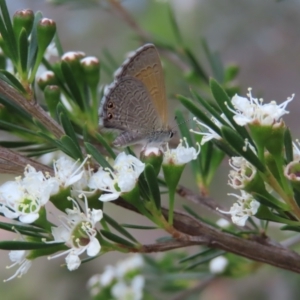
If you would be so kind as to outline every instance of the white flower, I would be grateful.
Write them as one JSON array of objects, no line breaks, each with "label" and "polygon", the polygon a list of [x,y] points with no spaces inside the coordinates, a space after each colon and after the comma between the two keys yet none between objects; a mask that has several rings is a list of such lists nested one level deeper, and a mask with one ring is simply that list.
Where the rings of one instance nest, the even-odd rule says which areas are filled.
[{"label": "white flower", "polygon": [[246,158],[240,157],[232,157],[229,161],[229,165],[231,166],[232,170],[231,169],[228,176],[229,180],[228,184],[235,189],[240,189],[244,188],[246,184],[252,181],[256,174],[256,168],[245,159]]},{"label": "white flower", "polygon": [[[211,140],[214,139],[220,140],[222,137],[218,134],[215,131],[205,124],[201,122],[194,117],[193,120],[199,125],[207,129],[208,131],[209,132],[197,131],[190,129],[190,132],[197,134],[204,136],[203,137],[201,141],[201,145],[202,145]],[[219,128],[223,127],[222,126],[222,125],[216,118],[212,117],[211,119],[214,124]],[[225,115],[223,114],[222,114],[221,117]]]},{"label": "white flower", "polygon": [[215,258],[211,260],[210,259],[209,265],[209,269],[212,274],[220,274],[224,272],[228,264],[228,259],[223,256],[219,256]]},{"label": "white flower", "polygon": [[115,278],[116,276],[115,267],[114,267],[110,265],[106,265],[105,268],[104,272],[100,275],[99,279],[99,283],[104,287],[110,285]]},{"label": "white flower", "polygon": [[85,171],[84,166],[86,162],[90,157],[88,155],[80,165],[79,160],[75,161],[71,158],[66,156],[62,156],[56,161],[54,161],[53,166],[55,174],[54,179],[58,182],[59,186],[61,186],[65,188],[74,184],[82,179],[84,175]]},{"label": "white flower", "polygon": [[132,155],[128,155],[123,152],[118,155],[116,159],[113,167],[114,171],[107,169],[104,170],[103,168],[99,169],[96,173],[91,176],[88,186],[92,189],[97,189],[108,192],[108,194],[102,194],[99,199],[102,201],[109,201],[117,199],[121,194],[131,191],[135,186],[138,179],[140,175],[143,171],[146,165]]},{"label": "white flower", "polygon": [[23,250],[14,250],[9,252],[9,259],[14,263],[6,268],[11,268],[17,265],[21,265],[20,266],[17,270],[14,275],[3,281],[6,282],[16,277],[20,277],[19,278],[23,275],[27,273],[32,264],[32,262],[26,258],[27,251]]},{"label": "white flower", "polygon": [[221,228],[227,228],[229,227],[231,223],[227,220],[223,218],[221,218],[217,220],[216,224]]},{"label": "white flower", "polygon": [[[198,151],[193,147],[188,146],[186,138],[183,138],[176,149],[169,149],[168,144],[167,145],[167,149],[164,153],[163,165],[164,164],[169,164],[182,165],[187,163],[191,161],[191,160],[195,160],[200,152],[200,146],[197,142],[198,150]],[[183,143],[185,143],[185,146],[183,146]]]},{"label": "white flower", "polygon": [[8,218],[19,218],[20,221],[24,223],[31,223],[37,220],[39,216],[39,211],[41,207],[45,205],[48,201],[52,192],[56,189],[56,183],[46,178],[41,172],[37,172],[32,166],[26,166],[23,179],[17,177],[15,181],[9,181],[0,186],[0,211]]},{"label": "white flower", "polygon": [[137,254],[128,258],[117,263],[115,271],[116,272],[116,276],[120,278],[124,277],[127,273],[132,272],[130,271],[141,269],[144,265],[144,261],[142,256],[138,254]]},{"label": "white flower", "polygon": [[141,300],[143,296],[144,281],[144,277],[140,275],[136,275],[132,280],[130,285],[123,281],[120,281],[115,284],[112,288],[111,292],[115,299],[120,300]]},{"label": "white flower", "polygon": [[241,196],[234,194],[227,194],[238,198],[237,202],[233,204],[233,205],[230,209],[230,211],[226,212],[219,209],[218,210],[223,213],[226,214],[230,214],[233,223],[239,226],[245,226],[246,220],[247,222],[248,217],[252,216],[256,214],[260,205],[260,203],[254,199],[252,195],[245,192],[245,191],[241,190]]},{"label": "white flower", "polygon": [[87,199],[84,194],[83,196],[85,200],[85,213],[82,213],[76,201],[71,198],[70,199],[73,203],[73,209],[66,209],[67,214],[66,221],[57,227],[52,227],[52,234],[55,240],[47,243],[64,242],[70,249],[47,259],[52,259],[67,254],[66,261],[68,269],[71,271],[76,269],[80,266],[81,262],[79,255],[86,251],[87,255],[91,257],[96,256],[100,252],[101,248],[99,241],[96,237],[97,231],[95,228],[96,224],[102,219],[103,215],[102,210],[90,209],[88,208]]},{"label": "white flower", "polygon": [[275,101],[271,101],[271,102],[263,105],[263,99],[252,98],[251,88],[248,89],[249,93],[247,95],[250,99],[235,95],[231,101],[236,111],[230,109],[235,115],[233,118],[238,125],[243,126],[247,124],[258,124],[266,126],[272,126],[276,122],[285,114],[289,113],[285,109],[289,102],[293,101],[294,94],[281,104],[277,105]]}]

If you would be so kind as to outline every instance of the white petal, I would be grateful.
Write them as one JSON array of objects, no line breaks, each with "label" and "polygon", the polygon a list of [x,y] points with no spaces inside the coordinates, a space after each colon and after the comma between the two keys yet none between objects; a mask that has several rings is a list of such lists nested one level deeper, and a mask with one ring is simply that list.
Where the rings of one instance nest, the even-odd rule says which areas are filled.
[{"label": "white petal", "polygon": [[92,209],[91,216],[92,223],[95,224],[95,223],[100,221],[103,217],[103,211],[101,209],[97,210],[99,209]]},{"label": "white petal", "polygon": [[22,262],[22,261],[25,257],[26,251],[24,250],[13,250],[11,251],[10,251],[8,255],[9,255],[10,260],[13,262],[18,262],[18,263]]},{"label": "white petal", "polygon": [[96,256],[100,251],[101,247],[99,242],[95,237],[89,244],[87,248],[87,255],[90,256]]},{"label": "white petal", "polygon": [[19,212],[16,212],[9,209],[5,206],[0,206],[0,212],[3,213],[6,218],[13,219],[18,218],[20,214]]},{"label": "white petal", "polygon": [[120,194],[121,193],[108,193],[106,194],[102,194],[99,198],[99,200],[105,202],[115,200],[119,198]]},{"label": "white petal", "polygon": [[79,257],[79,256],[72,252],[70,252],[65,259],[67,266],[67,268],[71,271],[75,270],[80,266],[81,262],[80,258]]},{"label": "white petal", "polygon": [[30,213],[32,214],[22,215],[20,216],[19,219],[22,223],[26,223],[28,224],[32,223],[38,219],[39,218],[39,214],[37,213]]}]

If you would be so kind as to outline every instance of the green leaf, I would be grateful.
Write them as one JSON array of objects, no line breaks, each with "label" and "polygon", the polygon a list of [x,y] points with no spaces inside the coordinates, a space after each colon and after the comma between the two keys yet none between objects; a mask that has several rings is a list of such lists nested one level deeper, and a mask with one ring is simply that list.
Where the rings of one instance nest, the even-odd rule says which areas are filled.
[{"label": "green leaf", "polygon": [[20,92],[20,93],[25,94],[27,93],[25,89],[18,79],[12,74],[9,72],[5,70],[0,70],[0,79],[1,79],[13,87]]},{"label": "green leaf", "polygon": [[219,55],[216,53],[212,53],[205,39],[202,39],[202,46],[206,55],[207,58],[210,64],[211,70],[212,68],[213,77],[214,77],[220,82],[224,82],[224,68]]},{"label": "green leaf", "polygon": [[34,145],[37,143],[30,141],[0,141],[0,146],[7,148],[21,148]]},{"label": "green leaf", "polygon": [[106,238],[118,244],[119,244],[132,248],[136,247],[135,246],[134,244],[114,234],[108,231],[102,230],[100,230],[101,234]]},{"label": "green leaf", "polygon": [[17,132],[22,134],[23,133],[29,134],[35,136],[39,135],[34,131],[27,129],[24,127],[20,126],[4,121],[0,120],[0,128],[6,130],[6,131],[10,131]]},{"label": "green leaf", "polygon": [[240,137],[241,136],[232,129],[228,127],[223,126],[221,130],[222,131],[222,135],[227,142],[243,157],[259,170],[264,173],[265,172],[265,168],[264,166],[259,159],[248,146],[245,152],[244,149],[245,144],[244,140]]},{"label": "green leaf", "polygon": [[0,18],[0,31],[4,40],[4,41],[10,52],[11,58],[15,63],[17,60],[17,44],[12,24],[8,10],[6,5],[6,1],[4,0],[0,0],[0,7],[2,15],[3,18]]},{"label": "green leaf", "polygon": [[168,8],[169,18],[171,25],[174,34],[178,45],[182,45],[183,44],[183,40],[176,20],[175,17],[174,13],[170,4],[168,4]]},{"label": "green leaf", "polygon": [[39,22],[43,17],[42,13],[40,12],[36,12],[34,22],[31,33],[31,37],[29,46],[28,61],[28,67],[32,69],[35,64],[38,46],[37,41],[37,25]]},{"label": "green leaf", "polygon": [[76,134],[72,125],[67,115],[67,112],[64,107],[60,102],[57,106],[57,115],[59,116],[60,122],[66,134],[73,142],[76,148],[77,153],[81,153],[81,158],[83,158],[80,146]]},{"label": "green leaf", "polygon": [[226,253],[225,251],[214,249],[204,249],[206,250],[201,250],[201,251],[183,258],[184,259],[179,260],[179,263],[185,263],[187,261],[193,260],[199,257],[200,256],[206,257],[212,255],[212,254],[217,256]]},{"label": "green leaf", "polygon": [[178,98],[182,104],[184,106],[194,115],[197,117],[205,124],[219,135],[221,136],[221,131],[219,127],[213,122],[210,119],[206,114],[202,111],[189,99],[183,96],[179,95]]},{"label": "green leaf", "polygon": [[192,90],[191,91],[192,94],[200,104],[216,119],[222,124],[228,126],[229,124],[221,117],[221,113],[220,110],[216,110],[216,108],[212,105],[214,104],[210,102],[206,100],[205,100],[196,92]]},{"label": "green leaf", "polygon": [[82,111],[84,111],[85,107],[85,106],[81,93],[71,69],[69,65],[64,61],[62,61],[61,64],[61,70],[63,74],[65,81],[73,97],[73,98]]},{"label": "green leaf", "polygon": [[155,230],[159,228],[156,226],[144,226],[140,225],[126,224],[122,224],[120,225],[126,228],[136,229],[141,230]]},{"label": "green leaf", "polygon": [[149,189],[149,190],[151,197],[155,204],[157,209],[160,210],[161,208],[161,201],[159,188],[158,183],[156,178],[156,174],[152,165],[148,164],[147,164],[144,171],[145,176]]},{"label": "green leaf", "polygon": [[255,215],[256,217],[260,219],[274,222],[279,223],[281,223],[293,226],[299,226],[299,222],[297,221],[293,221],[279,216],[270,211],[270,209],[266,206],[261,204],[259,207],[258,211]]},{"label": "green leaf", "polygon": [[138,243],[138,241],[126,230],[119,224],[106,214],[104,214],[104,218],[106,222],[112,226],[113,228],[126,237],[136,243]]},{"label": "green leaf", "polygon": [[19,59],[22,71],[25,75],[27,72],[27,68],[28,50],[28,39],[26,31],[23,27],[20,33],[18,47],[19,45]]},{"label": "green leaf", "polygon": [[105,169],[105,168],[109,168],[109,169],[113,170],[113,169],[106,159],[103,156],[92,144],[86,142],[84,144],[88,153],[91,154],[94,159]]},{"label": "green leaf", "polygon": [[291,133],[289,129],[287,127],[284,134],[284,146],[286,157],[287,163],[288,163],[294,160],[293,156],[293,145]]},{"label": "green leaf", "polygon": [[299,226],[286,225],[282,227],[279,229],[286,231],[291,231],[300,232],[300,226]]},{"label": "green leaf", "polygon": [[76,160],[79,159],[82,161],[83,161],[83,155],[80,149],[77,148],[77,146],[72,139],[68,136],[65,135],[61,137],[60,141],[61,149],[71,157]]},{"label": "green leaf", "polygon": [[95,136],[96,138],[100,143],[106,150],[110,155],[114,160],[116,157],[116,155],[112,149],[103,137],[98,133],[96,133]]},{"label": "green leaf", "polygon": [[184,47],[183,50],[187,57],[190,62],[190,63],[194,70],[203,81],[207,83],[209,82],[208,77],[201,66],[198,62],[197,60],[191,51],[186,47]]},{"label": "green leaf", "polygon": [[62,46],[62,45],[59,38],[58,33],[56,32],[54,37],[54,41],[56,48],[58,52],[58,54],[60,57],[63,56],[64,52]]},{"label": "green leaf", "polygon": [[43,238],[43,233],[46,233],[45,230],[38,228],[34,226],[22,225],[13,224],[9,223],[0,222],[0,228],[7,231],[14,232],[14,233],[17,231],[23,235],[41,238],[42,236]]},{"label": "green leaf", "polygon": [[59,245],[63,245],[65,243],[57,243],[51,244],[35,242],[19,241],[1,241],[0,244],[0,249],[5,250],[28,250],[41,249],[45,249],[49,248],[56,247]]},{"label": "green leaf", "polygon": [[214,252],[210,254],[205,256],[201,259],[195,263],[185,268],[185,270],[190,270],[195,268],[200,265],[208,262],[214,258],[215,258],[226,253],[226,252],[221,250],[218,250],[214,251]]},{"label": "green leaf", "polygon": [[215,99],[221,110],[234,128],[244,139],[247,138],[249,142],[253,145],[252,139],[247,131],[244,127],[237,125],[235,121],[233,119],[234,113],[228,109],[228,107],[233,110],[234,110],[230,99],[222,87],[213,79],[210,80],[210,85],[212,93]]}]

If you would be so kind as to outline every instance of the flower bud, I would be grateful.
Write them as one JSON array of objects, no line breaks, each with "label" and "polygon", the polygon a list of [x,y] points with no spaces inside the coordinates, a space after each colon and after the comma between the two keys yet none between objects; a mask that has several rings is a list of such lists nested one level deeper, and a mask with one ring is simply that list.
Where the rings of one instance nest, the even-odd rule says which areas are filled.
[{"label": "flower bud", "polygon": [[56,30],[56,24],[53,20],[46,18],[44,18],[40,20],[37,26],[37,38],[39,51],[42,51],[43,53],[51,42],[55,34]]},{"label": "flower bud", "polygon": [[81,65],[84,72],[85,78],[86,83],[92,88],[97,88],[98,83],[100,79],[100,64],[99,60],[95,57],[91,56],[87,57],[86,57],[80,60]]},{"label": "flower bud", "polygon": [[163,160],[163,154],[162,150],[156,147],[149,147],[141,151],[140,157],[141,161],[145,163],[147,166],[147,164],[151,164],[153,166],[156,176],[159,174]]},{"label": "flower bud", "polygon": [[38,78],[37,82],[41,90],[44,90],[46,86],[50,85],[57,84],[57,81],[54,72],[50,71],[46,71]]},{"label": "flower bud", "polygon": [[80,83],[82,82],[82,71],[83,73],[82,67],[80,63],[80,61],[85,55],[85,53],[80,51],[72,51],[65,53],[61,58],[61,60],[67,63],[69,63],[68,64],[72,71],[72,73],[77,82]]},{"label": "flower bud", "polygon": [[29,36],[31,32],[34,21],[34,14],[32,10],[26,9],[22,9],[24,10],[18,10],[13,16],[13,27],[15,34],[15,35],[18,40],[21,31],[23,27],[26,31],[28,37]]},{"label": "flower bud", "polygon": [[291,162],[284,168],[284,174],[286,178],[290,181],[293,187],[294,188],[298,191],[300,191],[300,165],[299,161],[295,160]]},{"label": "flower bud", "polygon": [[44,89],[44,95],[47,106],[51,116],[54,117],[56,116],[56,109],[57,105],[60,101],[60,97],[61,91],[58,85],[46,85]]}]

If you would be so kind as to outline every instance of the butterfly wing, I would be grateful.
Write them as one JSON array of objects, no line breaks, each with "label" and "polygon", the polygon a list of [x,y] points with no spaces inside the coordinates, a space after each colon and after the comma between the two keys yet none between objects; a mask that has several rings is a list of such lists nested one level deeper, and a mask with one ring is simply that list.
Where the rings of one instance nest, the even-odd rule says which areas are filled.
[{"label": "butterfly wing", "polygon": [[122,65],[115,73],[115,81],[119,80],[124,77],[129,76],[136,78],[142,82],[145,86],[149,93],[154,106],[160,118],[160,122],[156,123],[156,128],[167,128],[167,105],[164,80],[163,71],[159,55],[157,50],[153,44],[146,44],[138,49],[130,55],[127,59]]},{"label": "butterfly wing", "polygon": [[151,96],[144,84],[139,80],[133,77],[128,76],[118,80],[111,84],[105,92],[99,112],[103,127],[108,128],[121,130],[122,132],[115,142],[115,145],[120,146],[141,142],[148,137],[150,133],[154,131],[159,121],[159,117],[151,99]]}]

